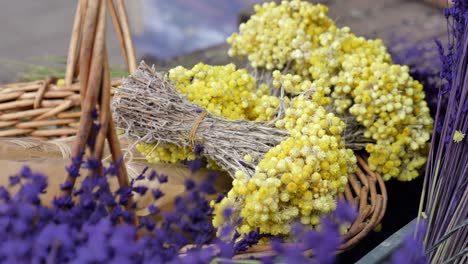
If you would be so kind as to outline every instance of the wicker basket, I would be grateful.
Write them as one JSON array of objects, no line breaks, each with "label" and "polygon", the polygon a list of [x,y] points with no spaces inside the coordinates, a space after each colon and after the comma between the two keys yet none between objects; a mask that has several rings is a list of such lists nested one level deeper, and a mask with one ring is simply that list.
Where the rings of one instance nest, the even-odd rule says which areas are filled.
[{"label": "wicker basket", "polygon": [[[47,140],[59,137],[69,137],[78,133],[72,155],[84,150],[87,136],[90,131],[90,117],[84,116],[80,121],[81,113],[81,108],[88,109],[97,105],[102,109],[108,111],[108,106],[102,107],[103,102],[110,100],[110,93],[104,94],[106,89],[106,75],[108,76],[108,60],[104,44],[104,54],[93,52],[94,57],[87,60],[88,66],[84,67],[80,64],[82,58],[78,59],[78,45],[81,38],[81,46],[93,47],[93,42],[103,42],[102,34],[106,31],[99,28],[99,23],[105,20],[100,12],[94,10],[94,16],[100,15],[99,21],[84,20],[85,12],[91,12],[89,6],[94,5],[98,6],[106,1],[85,1],[81,0],[78,4],[69,52],[64,86],[58,86],[56,82],[57,78],[52,77],[47,80],[27,83],[19,83],[0,86],[0,137],[30,137],[41,140]],[[339,195],[339,199],[348,201],[356,205],[359,210],[359,215],[344,237],[339,251],[344,251],[354,246],[379,224],[385,214],[387,203],[387,194],[384,183],[380,175],[371,171],[364,155],[358,154],[358,161],[359,165],[356,174],[350,175],[348,184],[344,193]],[[136,67],[133,46],[128,44],[129,40],[128,24],[121,21],[126,21],[122,0],[116,0],[120,13],[116,11],[112,0],[107,0],[108,9],[111,15],[122,51],[131,74]],[[95,157],[102,157],[102,150],[107,136],[114,161],[118,161],[122,156],[119,143],[115,134],[111,113],[105,112],[107,119],[100,122],[109,123],[106,127],[110,132],[98,139],[101,152]],[[269,246],[254,246],[246,252],[236,255],[235,258],[245,258],[271,256],[273,252]],[[119,184],[123,185],[128,184],[128,178],[124,170],[119,176]],[[86,31],[88,22],[98,24],[93,31]],[[91,56],[89,51],[81,49],[80,57]],[[91,71],[95,67],[103,67],[102,74]],[[73,82],[78,75],[85,84]],[[88,99],[92,97],[84,96],[90,93],[96,93],[92,102]],[[119,86],[120,80],[112,81],[112,86]],[[96,77],[103,80],[101,84],[97,84]],[[80,74],[77,73],[76,65],[80,65]],[[82,3],[87,3],[87,8],[82,7]],[[83,29],[79,28],[81,23],[85,24]],[[101,100],[96,99],[101,93]],[[89,83],[94,81],[94,86]]]},{"label": "wicker basket", "polygon": [[[81,103],[80,94],[80,83],[75,83],[69,86],[60,86],[55,84],[57,78],[52,77],[47,80],[22,83],[9,84],[0,86],[0,137],[27,137],[39,140],[47,140],[73,136],[76,134],[81,114],[80,107]],[[116,80],[112,82],[113,87],[120,85],[121,80]]]}]

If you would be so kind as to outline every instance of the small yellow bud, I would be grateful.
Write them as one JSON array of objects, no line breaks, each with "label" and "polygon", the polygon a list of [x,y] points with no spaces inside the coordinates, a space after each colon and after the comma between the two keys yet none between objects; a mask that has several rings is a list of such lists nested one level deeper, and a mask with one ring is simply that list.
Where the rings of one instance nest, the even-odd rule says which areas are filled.
[{"label": "small yellow bud", "polygon": [[458,130],[457,129],[454,133],[453,137],[453,141],[456,143],[460,143],[462,140],[463,142],[463,140],[465,136],[465,134]]},{"label": "small yellow bud", "polygon": [[58,79],[56,84],[59,86],[64,86],[65,84],[65,80],[63,79]]}]

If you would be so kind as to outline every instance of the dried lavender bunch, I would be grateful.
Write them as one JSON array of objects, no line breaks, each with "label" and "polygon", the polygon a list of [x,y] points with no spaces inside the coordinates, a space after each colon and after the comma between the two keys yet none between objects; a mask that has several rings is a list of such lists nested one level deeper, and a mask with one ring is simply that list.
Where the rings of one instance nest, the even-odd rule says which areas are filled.
[{"label": "dried lavender bunch", "polygon": [[[0,263],[164,263],[177,260],[179,249],[188,244],[203,245],[212,241],[214,229],[211,225],[210,216],[212,210],[204,195],[208,193],[212,194],[214,190],[208,181],[196,186],[190,179],[186,183],[186,196],[176,198],[174,202],[176,210],[172,212],[163,212],[153,204],[148,207],[150,214],[139,219],[139,224],[135,225],[136,214],[134,209],[135,205],[127,206],[133,193],[144,194],[149,191],[156,201],[164,195],[159,189],[150,190],[146,187],[136,185],[141,179],[156,180],[163,184],[168,180],[166,176],[145,170],[129,187],[121,187],[115,191],[110,190],[109,178],[116,177],[119,168],[115,163],[103,169],[103,174],[92,174],[84,179],[81,186],[73,189],[72,195],[64,195],[55,198],[52,206],[48,207],[41,202],[40,195],[48,188],[47,177],[26,167],[16,175],[10,177],[10,187],[0,186],[0,239],[5,242],[0,243]],[[73,163],[68,169],[70,177],[79,177],[78,168],[85,166],[92,172],[101,164],[96,160],[85,160],[80,156],[74,158]],[[66,190],[72,187],[66,181],[61,187]],[[10,190],[19,189],[15,192]]]},{"label": "dried lavender bunch", "polygon": [[442,85],[439,91],[437,112],[435,121],[437,125],[433,133],[438,135],[432,139],[426,172],[423,192],[421,200],[420,218],[427,218],[428,227],[425,239],[425,244],[429,259],[434,263],[465,263],[468,250],[468,242],[466,238],[468,234],[468,194],[467,189],[468,177],[468,130],[468,4],[466,0],[455,0],[452,8],[447,8],[444,13],[448,19],[449,37],[449,43],[446,48],[438,41],[442,63],[441,72]]},{"label": "dried lavender bunch", "polygon": [[236,171],[242,171],[247,175],[254,175],[255,165],[242,161],[245,155],[250,154],[254,160],[260,160],[268,150],[277,145],[288,136],[288,132],[274,127],[274,123],[258,122],[243,120],[229,120],[206,112],[198,105],[190,102],[176,90],[171,82],[162,75],[142,62],[135,74],[125,79],[122,86],[115,94],[112,104],[117,127],[126,131],[126,134],[145,143],[173,144],[182,148],[189,147],[195,148],[196,143],[203,145],[202,155],[211,160],[225,170],[233,177]]},{"label": "dried lavender bunch", "polygon": [[[103,169],[103,174],[92,174],[83,180],[82,186],[74,188],[71,196],[67,195],[56,197],[52,206],[48,207],[41,202],[40,195],[49,188],[46,177],[25,167],[16,175],[10,177],[10,187],[19,189],[14,193],[4,186],[0,186],[0,239],[5,242],[0,243],[0,263],[211,263],[243,263],[242,260],[232,260],[235,254],[246,250],[251,246],[257,244],[262,235],[257,231],[252,231],[241,239],[237,233],[232,239],[223,240],[214,236],[215,231],[210,220],[212,209],[205,195],[215,193],[212,184],[214,175],[209,175],[206,180],[197,185],[190,178],[185,182],[186,194],[182,197],[176,197],[174,201],[175,211],[162,211],[152,204],[148,207],[149,215],[139,218],[139,222],[136,226],[134,206],[126,206],[133,192],[142,195],[149,192],[155,201],[164,196],[160,189],[149,189],[137,183],[144,180],[157,181],[162,184],[167,183],[168,177],[146,169],[127,187],[121,187],[116,191],[110,191],[109,179],[117,176],[118,164],[111,164]],[[273,251],[283,263],[295,263],[291,257],[302,260],[302,263],[331,263],[336,259],[335,252],[341,241],[339,226],[341,221],[352,222],[357,214],[353,206],[343,203],[339,203],[333,215],[323,219],[323,230],[317,231],[303,227],[297,228],[295,242],[286,246],[274,241]],[[102,164],[96,160],[83,160],[82,156],[73,158],[73,164],[67,168],[69,175],[80,178],[79,168],[85,167],[92,172]],[[250,260],[246,263],[266,263],[275,259],[274,258]],[[312,249],[317,255],[313,258],[304,257],[303,252]],[[235,226],[228,224],[223,228],[226,234],[234,232]],[[66,181],[61,187],[65,189],[72,188]],[[192,247],[182,255],[181,252],[187,245]],[[230,213],[227,208],[226,215]]]}]

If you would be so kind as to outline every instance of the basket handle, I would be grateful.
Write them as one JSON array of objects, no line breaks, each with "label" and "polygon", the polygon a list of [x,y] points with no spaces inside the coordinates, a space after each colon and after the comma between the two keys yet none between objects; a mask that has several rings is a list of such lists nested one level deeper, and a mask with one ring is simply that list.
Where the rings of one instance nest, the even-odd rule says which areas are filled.
[{"label": "basket handle", "polygon": [[[65,79],[65,87],[70,87],[80,72],[80,67],[86,66],[79,62],[80,58],[84,52],[82,47],[83,41],[86,35],[85,31],[95,31],[95,24],[85,24],[86,16],[96,16],[98,11],[96,7],[99,1],[80,0],[78,3],[75,14],[68,52]],[[124,59],[130,74],[134,73],[137,67],[136,55],[128,21],[128,18],[125,6],[123,0],[106,0],[108,9],[116,35],[118,40],[122,55]],[[91,37],[95,36],[91,33]]]},{"label": "basket handle", "polygon": [[[82,155],[88,150],[89,155],[92,159],[101,160],[106,139],[111,151],[113,162],[119,165],[118,178],[120,186],[128,186],[129,182],[123,156],[110,109],[111,91],[111,84],[106,42],[106,16],[108,11],[110,12],[116,32],[119,37],[119,41],[130,72],[133,73],[136,62],[124,5],[122,0],[117,0],[115,6],[113,0],[79,0],[71,40],[67,65],[66,85],[70,85],[77,74],[78,67],[79,73],[81,105],[81,118],[72,153],[73,158]],[[72,175],[66,179],[74,186],[76,180]],[[95,120],[97,111],[99,115],[99,120]],[[99,123],[99,131],[94,124]],[[86,147],[93,141],[92,147]],[[98,172],[102,172],[102,168],[97,168]],[[71,189],[64,191],[70,193]],[[129,206],[133,201],[129,201]]]}]

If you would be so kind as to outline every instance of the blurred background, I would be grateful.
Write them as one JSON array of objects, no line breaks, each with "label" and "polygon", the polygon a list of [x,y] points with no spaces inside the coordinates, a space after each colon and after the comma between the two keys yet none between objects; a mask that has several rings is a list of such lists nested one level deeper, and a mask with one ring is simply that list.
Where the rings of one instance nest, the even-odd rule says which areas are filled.
[{"label": "blurred background", "polygon": [[[167,68],[176,64],[191,65],[199,61],[215,64],[227,62],[225,39],[233,32],[237,30],[239,21],[245,20],[251,12],[254,4],[266,2],[263,0],[129,0],[125,2],[128,10],[131,28],[138,58]],[[17,81],[21,72],[35,70],[28,64],[62,67],[66,57],[76,5],[76,1],[43,0],[39,1],[21,0],[0,0],[0,31],[3,35],[0,39],[0,84]],[[349,25],[357,34],[369,37],[380,37],[393,46],[401,44],[401,36],[412,43],[430,40],[439,36],[445,29],[440,9],[425,3],[430,0],[381,0],[377,1],[365,0],[323,0],[310,2],[320,2],[330,6],[330,15],[340,26]],[[109,21],[108,28],[108,46],[112,65],[123,66],[117,41]],[[181,55],[193,53],[180,59]]]},{"label": "blurred background", "polygon": [[[243,9],[251,9],[253,4],[263,2],[258,0],[132,0],[125,1],[138,58],[149,57],[155,59],[167,59],[175,56],[221,43],[233,32],[237,29],[239,14]],[[0,0],[0,31],[3,35],[0,41],[0,83],[13,82],[20,67],[15,62],[25,62],[34,64],[45,65],[62,61],[66,56],[76,5],[76,1],[43,0],[39,1],[21,0]],[[120,51],[109,19],[108,30],[108,42],[111,64],[118,65],[123,65],[123,61],[120,56]]]}]

